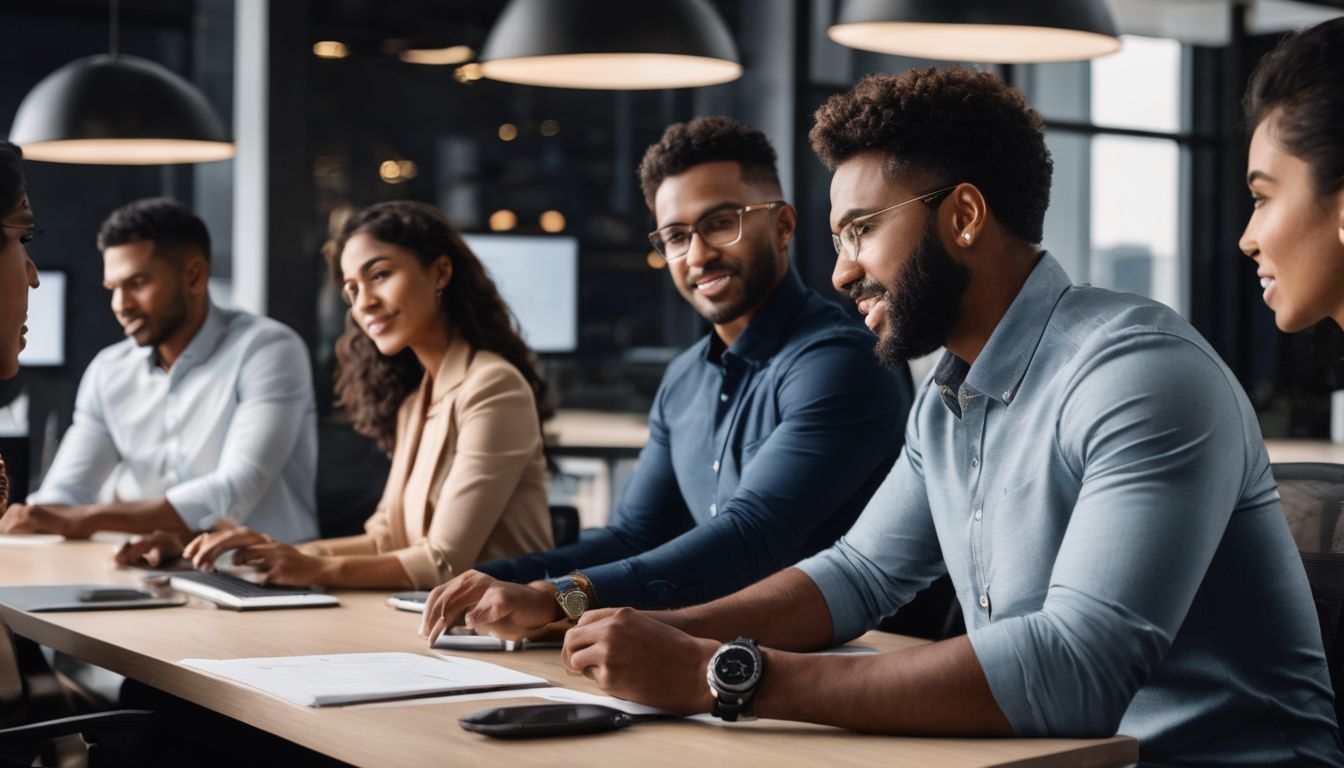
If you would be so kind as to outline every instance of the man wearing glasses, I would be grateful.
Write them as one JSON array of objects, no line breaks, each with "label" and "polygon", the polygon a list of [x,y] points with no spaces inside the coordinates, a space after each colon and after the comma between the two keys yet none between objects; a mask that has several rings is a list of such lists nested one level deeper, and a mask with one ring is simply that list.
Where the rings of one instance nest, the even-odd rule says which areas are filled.
[{"label": "man wearing glasses", "polygon": [[762,133],[726,118],[704,118],[673,126],[646,153],[640,171],[643,192],[658,225],[649,240],[667,262],[675,287],[714,330],[669,365],[650,412],[650,440],[608,527],[586,532],[577,544],[511,560],[488,562],[433,591],[420,631],[431,638],[464,620],[478,631],[508,636],[525,635],[598,606],[677,607],[699,603],[740,589],[833,542],[850,525],[898,455],[913,389],[906,369],[886,370],[872,361],[873,336],[803,284],[788,262],[797,213],[781,196],[773,149]]},{"label": "man wearing glasses", "polygon": [[[912,408],[903,454],[856,524],[831,548],[729,597],[696,607],[650,615],[628,610],[590,612],[566,635],[564,661],[618,696],[680,712],[811,721],[871,732],[930,735],[1100,737],[1120,733],[1138,738],[1144,765],[1344,765],[1319,627],[1303,566],[1284,518],[1256,417],[1236,378],[1195,330],[1175,312],[1150,300],[1072,284],[1057,261],[1039,248],[1053,170],[1040,117],[993,75],[956,68],[871,76],[820,108],[810,140],[833,172],[830,221],[838,252],[832,283],[849,294],[878,335],[878,357],[888,364],[944,346],[947,351]],[[873,656],[799,654],[855,639],[944,571],[951,573],[969,634],[899,652]]]}]

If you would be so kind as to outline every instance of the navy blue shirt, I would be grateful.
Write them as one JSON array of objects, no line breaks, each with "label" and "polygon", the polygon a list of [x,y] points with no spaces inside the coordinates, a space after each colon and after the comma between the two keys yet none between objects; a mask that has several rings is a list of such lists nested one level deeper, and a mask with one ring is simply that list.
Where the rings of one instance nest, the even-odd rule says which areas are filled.
[{"label": "navy blue shirt", "polygon": [[527,581],[580,570],[593,582],[599,606],[675,607],[699,603],[732,593],[830,545],[850,527],[899,454],[914,390],[907,370],[885,370],[873,357],[874,335],[810,289],[791,270],[734,344],[727,348],[714,332],[675,359],[666,372],[649,414],[650,438],[608,527],[586,531],[577,543],[549,551],[478,565],[477,569],[502,580]]}]

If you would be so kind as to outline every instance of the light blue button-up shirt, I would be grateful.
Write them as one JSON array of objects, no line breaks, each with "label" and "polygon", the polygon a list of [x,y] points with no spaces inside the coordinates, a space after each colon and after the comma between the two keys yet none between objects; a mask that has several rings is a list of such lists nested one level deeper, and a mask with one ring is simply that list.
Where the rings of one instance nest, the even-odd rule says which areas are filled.
[{"label": "light blue button-up shirt", "polygon": [[948,353],[915,399],[904,452],[853,528],[833,547],[800,564],[826,595],[837,642],[855,638],[947,570],[963,607],[970,640],[1000,709],[1021,736],[1103,736],[1118,732],[1139,738],[1144,764],[1219,765],[1343,764],[1321,636],[1305,573],[1284,518],[1256,417],[1236,379],[1197,332],[1172,310],[1145,299],[1072,285],[1057,261],[1045,254],[972,367]]},{"label": "light blue button-up shirt", "polygon": [[283,541],[296,542],[317,537],[315,494],[317,450],[315,403],[307,350],[296,332],[273,320],[211,306],[205,321],[168,372],[158,366],[153,347],[138,347],[130,338],[101,351],[83,373],[73,421],[40,488],[27,499],[34,504],[93,504],[112,470],[120,468],[115,495],[124,500],[141,500],[165,495],[184,522],[193,529],[208,529],[223,521],[247,525]]}]

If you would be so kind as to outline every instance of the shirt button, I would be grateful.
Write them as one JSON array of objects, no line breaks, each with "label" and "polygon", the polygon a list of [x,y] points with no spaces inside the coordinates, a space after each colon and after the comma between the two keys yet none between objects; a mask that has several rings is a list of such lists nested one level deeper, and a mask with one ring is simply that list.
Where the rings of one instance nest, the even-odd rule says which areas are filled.
[{"label": "shirt button", "polygon": [[977,509],[974,514],[974,519],[978,521],[982,518],[982,509]]},{"label": "shirt button", "polygon": [[717,507],[716,503],[712,503],[709,508],[709,515],[712,517],[716,517],[717,513]]},{"label": "shirt button", "polygon": [[730,396],[726,393],[721,393],[719,398],[721,402],[727,402]]},{"label": "shirt button", "polygon": [[979,466],[979,462],[978,457],[973,457],[971,462],[971,466],[974,468],[978,468]]},{"label": "shirt button", "polygon": [[712,471],[718,474],[720,467],[720,460],[715,460],[712,465]]},{"label": "shirt button", "polygon": [[979,603],[980,607],[984,608],[988,608],[989,602],[987,595],[982,594],[979,599]]}]

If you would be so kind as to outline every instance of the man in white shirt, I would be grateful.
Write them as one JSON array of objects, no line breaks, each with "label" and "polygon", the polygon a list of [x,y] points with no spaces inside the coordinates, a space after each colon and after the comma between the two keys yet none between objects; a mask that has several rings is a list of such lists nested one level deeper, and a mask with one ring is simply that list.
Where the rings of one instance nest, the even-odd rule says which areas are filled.
[{"label": "man in white shirt", "polygon": [[[100,229],[98,245],[104,259],[104,284],[111,294],[111,307],[127,338],[97,354],[81,380],[72,424],[40,488],[23,503],[11,506],[0,520],[2,533],[56,533],[79,539],[101,530],[145,533],[160,531],[171,540],[184,540],[196,531],[242,523],[289,543],[316,537],[315,486],[317,449],[315,403],[306,347],[294,331],[268,318],[222,309],[211,303],[208,291],[210,240],[205,224],[182,204],[164,197],[133,202],[114,212]],[[118,470],[112,503],[99,503],[99,493],[114,470]]]}]

